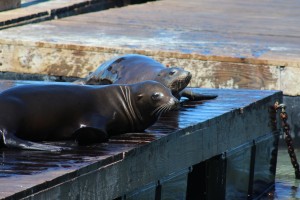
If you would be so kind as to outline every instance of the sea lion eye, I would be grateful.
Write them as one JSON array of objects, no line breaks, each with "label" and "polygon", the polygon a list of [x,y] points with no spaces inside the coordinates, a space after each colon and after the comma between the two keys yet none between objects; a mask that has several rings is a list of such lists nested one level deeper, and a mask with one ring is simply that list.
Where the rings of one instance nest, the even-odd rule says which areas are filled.
[{"label": "sea lion eye", "polygon": [[176,73],[176,70],[173,70],[169,72],[169,75],[172,75]]},{"label": "sea lion eye", "polygon": [[162,98],[163,96],[163,94],[158,92],[155,93],[151,95],[153,96],[151,96],[153,100],[158,100]]}]

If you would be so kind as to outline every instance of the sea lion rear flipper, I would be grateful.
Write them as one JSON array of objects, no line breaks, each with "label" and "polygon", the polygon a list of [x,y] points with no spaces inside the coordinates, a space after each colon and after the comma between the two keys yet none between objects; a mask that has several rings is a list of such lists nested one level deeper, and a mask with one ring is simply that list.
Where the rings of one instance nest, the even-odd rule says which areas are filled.
[{"label": "sea lion rear flipper", "polygon": [[218,95],[210,94],[206,94],[200,93],[194,90],[192,89],[194,88],[186,88],[179,94],[182,96],[187,98],[192,101],[196,101],[205,100],[216,99],[214,98],[218,97]]},{"label": "sea lion rear flipper", "polygon": [[94,114],[95,115],[90,115],[84,119],[85,122],[83,126],[75,131],[74,135],[79,145],[88,145],[94,143],[98,143],[107,142],[108,140],[108,135],[106,131],[106,126],[108,122],[107,118],[104,117],[100,115]]},{"label": "sea lion rear flipper", "polygon": [[65,147],[61,147],[50,145],[42,144],[24,140],[17,137],[12,133],[9,132],[5,130],[3,130],[1,136],[2,134],[2,140],[5,146],[9,148],[17,148],[26,150],[30,150],[49,151],[56,151],[69,150],[69,148]]}]

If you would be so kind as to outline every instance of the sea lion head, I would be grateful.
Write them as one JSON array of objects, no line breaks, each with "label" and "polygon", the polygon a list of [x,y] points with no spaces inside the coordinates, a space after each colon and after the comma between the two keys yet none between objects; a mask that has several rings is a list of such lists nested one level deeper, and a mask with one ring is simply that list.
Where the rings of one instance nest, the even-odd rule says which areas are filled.
[{"label": "sea lion head", "polygon": [[179,102],[177,98],[173,96],[169,88],[166,87],[160,83],[155,81],[144,81],[139,83],[133,84],[132,85],[133,91],[135,98],[135,102],[137,107],[141,114],[146,113],[152,117],[157,118],[162,114],[168,111],[178,108],[179,104]]},{"label": "sea lion head", "polygon": [[173,95],[176,95],[186,87],[189,83],[192,77],[191,73],[181,68],[175,67],[170,67],[172,68],[167,68],[163,69],[160,71],[155,79],[157,81],[161,83],[167,87],[171,89]]}]

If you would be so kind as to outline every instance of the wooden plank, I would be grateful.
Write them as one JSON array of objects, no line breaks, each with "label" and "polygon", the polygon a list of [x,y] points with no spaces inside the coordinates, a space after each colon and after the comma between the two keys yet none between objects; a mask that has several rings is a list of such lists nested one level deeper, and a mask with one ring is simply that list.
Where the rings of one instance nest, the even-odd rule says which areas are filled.
[{"label": "wooden plank", "polygon": [[129,4],[145,2],[146,0],[92,0],[57,0],[24,0],[21,5],[19,0],[19,9],[0,13],[0,29],[4,29],[12,27],[31,23],[35,23],[43,21],[53,20],[59,18],[61,18],[84,13],[102,10],[114,7],[120,7],[125,6]]},{"label": "wooden plank", "polygon": [[10,9],[14,9],[19,7],[21,3],[21,0],[0,0],[0,11],[8,10]]},{"label": "wooden plank", "polygon": [[[45,1],[32,1],[28,0],[26,1],[22,1],[21,6],[20,8],[16,10],[12,10],[0,13],[0,22],[5,23],[3,22],[7,22],[11,20],[16,20],[21,18],[25,18],[30,16],[37,15],[41,13],[47,13],[47,15],[49,15],[48,11],[51,10],[65,7],[72,6],[72,5],[84,2],[84,0],[65,0],[57,1],[59,0]],[[26,6],[31,2],[33,2],[30,6]]]}]

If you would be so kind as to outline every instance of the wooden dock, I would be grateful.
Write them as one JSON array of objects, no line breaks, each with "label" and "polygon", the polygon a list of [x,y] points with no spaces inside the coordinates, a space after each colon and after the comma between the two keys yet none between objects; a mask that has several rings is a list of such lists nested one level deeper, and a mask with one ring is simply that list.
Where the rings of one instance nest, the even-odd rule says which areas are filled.
[{"label": "wooden dock", "polygon": [[72,16],[85,13],[98,11],[116,7],[121,7],[137,3],[143,3],[149,1],[147,0],[88,0],[26,0],[18,1],[14,0],[0,0],[0,11],[1,9],[1,4],[3,1],[3,9],[10,9],[14,7],[18,9],[9,10],[5,12],[0,12],[0,30],[8,28],[27,24],[34,23]]},{"label": "wooden dock", "polygon": [[19,7],[21,3],[21,0],[0,0],[0,12],[5,10],[14,9]]},{"label": "wooden dock", "polygon": [[299,37],[300,29],[298,24],[300,4],[298,1],[272,2],[266,0],[260,1],[242,2],[235,0],[226,1],[220,0],[192,0],[188,2],[181,0],[163,0],[102,11],[3,30],[0,32],[1,70],[22,73],[34,73],[64,76],[83,77],[93,70],[101,63],[117,55],[129,53],[139,53],[151,56],[165,64],[178,65],[192,72],[194,77],[191,84],[192,87],[271,89],[283,90],[286,95],[296,96],[300,94],[298,74],[300,64],[300,41]]},{"label": "wooden dock", "polygon": [[[0,197],[4,199],[115,199],[141,199],[146,196],[155,199],[175,198],[184,199],[236,199],[257,198],[274,183],[278,130],[271,126],[269,109],[277,100],[282,103],[282,93],[273,90],[283,90],[284,95],[299,96],[300,51],[299,28],[298,24],[300,3],[296,1],[275,2],[254,0],[250,2],[211,0],[162,0],[143,4],[111,9],[68,17],[66,12],[64,18],[57,17],[45,18],[13,24],[17,21],[44,11],[45,5],[30,14],[33,9],[24,10],[25,16],[20,16],[21,12],[15,12],[16,18],[7,11],[0,13],[0,19],[6,22],[1,25],[5,30],[0,30],[0,71],[13,73],[34,75],[47,75],[61,77],[84,77],[101,63],[115,56],[130,53],[138,53],[150,56],[165,64],[176,65],[192,72],[193,76],[190,86],[221,89],[197,89],[203,92],[220,94],[216,100],[201,102],[186,102],[181,110],[162,117],[159,122],[147,130],[147,133],[127,134],[111,139],[109,143],[83,148],[77,148],[73,151],[56,154],[1,149],[2,161],[0,165]],[[4,89],[24,82],[1,81],[0,88]],[[64,11],[75,7],[69,4],[62,7],[48,8],[55,17],[54,9]],[[298,120],[298,111],[292,119]],[[10,28],[10,26],[26,24],[27,25]],[[240,90],[229,90],[223,88],[232,88]],[[55,0],[50,2],[68,2]],[[272,91],[260,91],[268,88]],[[249,88],[258,90],[244,90]],[[27,24],[41,21],[45,22]]]},{"label": "wooden dock", "polygon": [[[297,137],[300,133],[298,115],[300,111],[300,86],[299,76],[300,72],[300,28],[298,24],[300,5],[299,1],[271,2],[267,0],[246,2],[235,0],[226,1],[222,0],[161,0],[148,3],[104,10],[75,16],[53,19],[49,21],[7,29],[0,32],[0,77],[15,78],[22,74],[24,78],[32,78],[58,80],[73,80],[77,77],[84,77],[102,63],[115,56],[131,53],[138,53],[150,56],[164,64],[183,67],[192,73],[191,87],[245,89],[259,89],[282,90],[285,96],[284,100],[286,104],[293,135]],[[7,16],[11,18],[12,14],[1,12],[0,17]],[[28,11],[39,13],[30,7]],[[9,72],[17,75],[8,76]],[[295,141],[300,145],[300,139]],[[32,6],[44,5],[40,3]],[[23,12],[16,12],[17,16]],[[56,0],[51,2],[64,2]],[[73,3],[81,0],[74,0]]]},{"label": "wooden dock", "polygon": [[[282,101],[282,93],[277,91],[211,89],[195,89],[200,92],[218,94],[218,98],[214,100],[198,102],[185,102],[181,110],[171,112],[161,117],[159,121],[143,133],[126,134],[112,138],[108,143],[99,144],[88,147],[78,147],[74,146],[74,150],[57,153],[0,149],[0,198],[5,199],[112,199],[126,197],[126,199],[141,199],[145,197],[155,199],[200,199],[234,199],[239,198],[244,199],[248,196],[257,197],[274,184],[278,136],[278,130],[270,109],[276,101]],[[18,82],[0,81],[0,90],[22,84],[32,84],[32,82],[16,81]],[[75,145],[70,141],[67,145]]]}]

